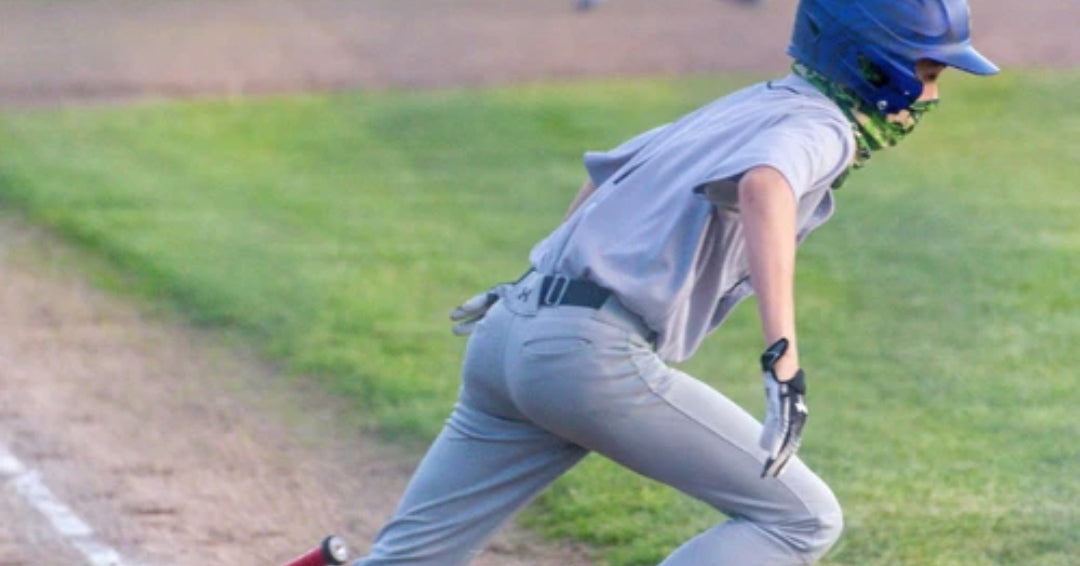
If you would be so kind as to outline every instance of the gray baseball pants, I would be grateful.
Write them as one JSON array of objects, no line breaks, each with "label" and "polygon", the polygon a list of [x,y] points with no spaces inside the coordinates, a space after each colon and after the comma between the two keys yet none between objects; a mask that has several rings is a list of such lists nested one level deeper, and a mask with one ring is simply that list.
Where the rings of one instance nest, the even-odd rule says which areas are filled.
[{"label": "gray baseball pants", "polygon": [[760,478],[765,455],[758,445],[761,423],[718,391],[687,374],[667,366],[655,355],[642,320],[611,298],[599,310],[573,306],[537,307],[536,277],[528,277],[505,293],[474,331],[466,349],[461,392],[450,418],[416,470],[393,518],[379,534],[369,555],[354,565],[458,566],[468,563],[505,521],[592,450],[638,473],[675,488],[714,507],[729,519],[689,540],[663,561],[661,566],[772,566],[813,564],[838,540],[842,526],[840,506],[829,488],[798,459],[794,459],[779,478]]}]

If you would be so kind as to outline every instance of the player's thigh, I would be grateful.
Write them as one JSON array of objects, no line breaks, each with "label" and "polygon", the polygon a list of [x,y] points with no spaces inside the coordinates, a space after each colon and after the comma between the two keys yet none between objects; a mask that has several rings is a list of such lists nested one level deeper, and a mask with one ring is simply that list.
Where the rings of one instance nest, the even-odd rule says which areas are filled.
[{"label": "player's thigh", "polygon": [[835,500],[827,486],[800,461],[793,461],[780,479],[763,479],[759,476],[766,454],[756,445],[762,426],[753,416],[712,387],[663,363],[640,338],[611,331],[603,323],[585,322],[575,326],[536,328],[523,343],[515,378],[516,397],[523,412],[536,423],[573,442],[600,453],[637,472],[677,488],[725,512],[767,520],[788,513],[835,506]]},{"label": "player's thigh", "polygon": [[413,476],[392,519],[381,532],[369,556],[360,565],[403,564],[442,566],[466,563],[508,518],[588,453],[582,448],[526,423],[511,421],[488,415],[459,403],[442,431],[431,446]]},{"label": "player's thigh", "polygon": [[796,457],[779,478],[761,478],[761,472],[766,453],[757,445],[762,426],[753,416],[715,389],[680,371],[668,368],[663,373],[644,379],[651,396],[648,401],[626,408],[627,418],[610,420],[607,427],[601,428],[591,448],[640,473],[672,486],[728,514],[769,522],[783,521],[791,517],[834,512],[837,505],[834,495],[824,482]]}]

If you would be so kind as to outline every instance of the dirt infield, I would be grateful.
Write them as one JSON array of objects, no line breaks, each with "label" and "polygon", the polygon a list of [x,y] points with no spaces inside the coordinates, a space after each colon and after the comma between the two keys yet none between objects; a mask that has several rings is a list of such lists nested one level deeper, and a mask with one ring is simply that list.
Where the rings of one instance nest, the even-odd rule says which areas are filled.
[{"label": "dirt infield", "polygon": [[[272,367],[237,348],[166,317],[150,315],[91,287],[67,267],[66,253],[46,234],[7,218],[0,223],[0,485],[0,566],[87,563],[78,545],[89,540],[116,550],[128,566],[201,566],[207,564],[276,564],[331,530],[363,548],[392,509],[416,458],[358,434],[337,402],[313,388],[284,380]],[[730,70],[783,71],[788,61],[783,53],[795,0],[774,0],[753,8],[716,0],[609,0],[592,13],[573,12],[571,0],[206,0],[174,1],[114,0],[76,1],[6,0],[0,3],[0,109],[197,96],[235,96],[316,90],[434,87],[609,75],[687,74]],[[1080,17],[1080,3],[1061,1],[972,0],[981,50],[1004,66],[1075,67],[1080,61],[1080,43],[1072,29]],[[512,528],[476,563],[486,565],[576,566],[589,563],[578,548],[546,543]],[[38,478],[94,531],[90,536],[66,534],[34,505],[22,480]],[[19,460],[20,470],[4,457],[4,448]]]},{"label": "dirt infield", "polygon": [[[38,508],[2,462],[5,448],[92,528],[94,540],[118,551],[127,566],[203,566],[207,564],[245,564],[274,566],[333,531],[362,549],[393,508],[416,458],[358,433],[341,403],[314,388],[284,380],[271,367],[239,348],[179,323],[146,313],[92,288],[64,267],[70,256],[46,234],[8,219],[0,226],[0,386],[0,566],[79,564],[82,558],[69,547],[79,539],[48,523],[56,517]],[[586,563],[573,548],[540,544],[516,530],[501,538],[478,564],[575,566]]]}]

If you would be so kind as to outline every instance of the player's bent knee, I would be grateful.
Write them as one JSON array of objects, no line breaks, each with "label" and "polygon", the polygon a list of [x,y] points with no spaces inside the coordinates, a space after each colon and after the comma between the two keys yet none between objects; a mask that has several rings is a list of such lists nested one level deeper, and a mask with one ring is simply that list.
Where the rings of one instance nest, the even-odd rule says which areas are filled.
[{"label": "player's bent knee", "polygon": [[835,498],[831,498],[818,504],[805,518],[801,529],[804,533],[801,552],[811,562],[819,560],[832,548],[839,539],[843,530],[843,512]]},{"label": "player's bent knee", "polygon": [[801,563],[810,564],[817,562],[831,549],[840,538],[843,528],[843,515],[841,507],[831,492],[823,492],[810,499],[804,499],[798,510],[790,509],[782,520],[772,523],[759,525],[799,557]]}]

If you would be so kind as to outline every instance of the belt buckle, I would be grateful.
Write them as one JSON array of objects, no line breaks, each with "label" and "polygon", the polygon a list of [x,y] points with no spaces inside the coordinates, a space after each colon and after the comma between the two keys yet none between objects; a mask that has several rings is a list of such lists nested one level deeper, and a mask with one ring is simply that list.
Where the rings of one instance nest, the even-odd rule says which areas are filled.
[{"label": "belt buckle", "polygon": [[551,283],[547,290],[540,299],[541,306],[555,306],[561,304],[569,287],[570,278],[564,275],[553,275],[551,278]]}]

